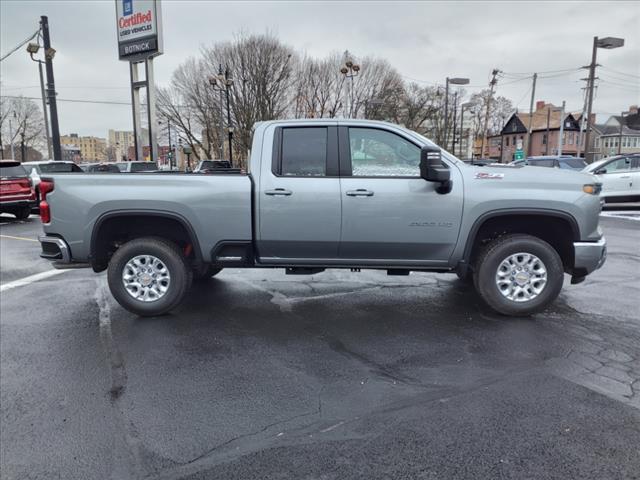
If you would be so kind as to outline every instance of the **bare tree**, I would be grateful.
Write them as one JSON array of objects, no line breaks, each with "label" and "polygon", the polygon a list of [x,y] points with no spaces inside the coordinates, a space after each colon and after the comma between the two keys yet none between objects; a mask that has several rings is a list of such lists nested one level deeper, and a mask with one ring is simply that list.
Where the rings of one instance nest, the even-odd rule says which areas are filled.
[{"label": "bare tree", "polygon": [[297,66],[296,79],[292,103],[292,115],[296,118],[334,118],[342,105],[341,93],[344,87],[345,78],[339,71],[342,57],[337,53],[333,53],[324,59],[318,60],[308,57],[304,58]]},{"label": "bare tree", "polygon": [[211,47],[203,49],[203,60],[209,75],[215,74],[221,64],[227,70],[233,82],[229,90],[234,130],[234,153],[244,160],[251,145],[251,134],[253,126],[256,122],[280,118],[287,112],[293,93],[294,80],[293,69],[297,62],[293,49],[281,43],[272,33],[258,35],[241,35],[231,42],[215,44]]},{"label": "bare tree", "polygon": [[[492,135],[497,133],[501,130],[508,119],[515,110],[511,101],[505,97],[494,95],[490,106],[488,126],[488,134]],[[487,101],[489,97],[490,89],[485,89],[480,92],[473,94],[470,101],[476,105],[473,117],[474,118],[473,127],[474,137],[480,137],[483,135],[484,121],[486,110]]]},{"label": "bare tree", "polygon": [[[20,96],[18,97],[3,97],[0,106],[0,132],[1,142],[3,146],[13,143],[16,156],[21,159],[20,147],[23,143],[26,149],[36,149],[42,147],[44,140],[44,126],[42,112],[37,103],[32,100]],[[9,129],[9,122],[11,122],[11,129]]]},{"label": "bare tree", "polygon": [[159,116],[174,127],[178,137],[191,147],[195,157],[200,160],[200,151],[204,154],[205,158],[215,158],[215,148],[217,137],[215,109],[217,106],[216,97],[208,81],[208,72],[203,60],[190,57],[174,71],[169,87],[165,88],[158,88],[157,105]]}]

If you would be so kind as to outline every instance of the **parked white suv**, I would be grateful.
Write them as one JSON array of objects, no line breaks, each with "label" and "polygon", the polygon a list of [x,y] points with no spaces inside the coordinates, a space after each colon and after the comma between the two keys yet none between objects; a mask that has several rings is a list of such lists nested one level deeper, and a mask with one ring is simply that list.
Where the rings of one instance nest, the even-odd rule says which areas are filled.
[{"label": "parked white suv", "polygon": [[640,154],[627,154],[606,158],[596,162],[586,167],[583,171],[594,174],[602,184],[601,198],[610,201],[640,201]]}]

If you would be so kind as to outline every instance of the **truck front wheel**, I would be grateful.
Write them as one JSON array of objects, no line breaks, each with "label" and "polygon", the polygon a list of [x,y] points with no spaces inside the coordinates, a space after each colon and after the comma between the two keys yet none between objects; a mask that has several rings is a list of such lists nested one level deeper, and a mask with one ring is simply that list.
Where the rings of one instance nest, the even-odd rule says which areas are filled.
[{"label": "truck front wheel", "polygon": [[182,300],[190,285],[192,273],[180,248],[175,244],[165,239],[153,237],[144,237],[129,241],[120,247],[111,258],[108,268],[108,282],[111,293],[119,304],[127,310],[141,316],[152,316],[165,314],[177,306]]},{"label": "truck front wheel", "polygon": [[541,311],[557,298],[563,283],[563,264],[556,250],[546,242],[534,236],[522,234],[509,234],[490,242],[477,258],[474,271],[474,285],[479,295],[492,309],[504,315],[517,316],[527,316]]}]

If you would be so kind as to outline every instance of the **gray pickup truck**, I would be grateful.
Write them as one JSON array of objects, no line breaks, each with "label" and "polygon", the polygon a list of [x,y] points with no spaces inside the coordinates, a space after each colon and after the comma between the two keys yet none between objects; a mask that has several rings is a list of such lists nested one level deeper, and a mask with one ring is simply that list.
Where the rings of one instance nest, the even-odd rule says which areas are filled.
[{"label": "gray pickup truck", "polygon": [[454,272],[464,281],[472,281],[480,297],[494,310],[505,315],[530,315],[546,307],[560,292],[566,271],[577,284],[604,263],[607,247],[599,225],[600,187],[591,174],[526,166],[467,166],[422,136],[393,124],[372,121],[332,120],[265,121],[255,126],[247,174],[136,174],[122,175],[58,174],[42,179],[40,207],[44,231],[41,256],[55,261],[57,268],[84,262],[96,272],[108,270],[108,283],[113,296],[127,310],[145,316],[167,313],[181,302],[193,279],[209,278],[225,267],[284,268],[287,274],[316,274],[327,268],[381,269],[392,275],[408,275],[411,271]]}]

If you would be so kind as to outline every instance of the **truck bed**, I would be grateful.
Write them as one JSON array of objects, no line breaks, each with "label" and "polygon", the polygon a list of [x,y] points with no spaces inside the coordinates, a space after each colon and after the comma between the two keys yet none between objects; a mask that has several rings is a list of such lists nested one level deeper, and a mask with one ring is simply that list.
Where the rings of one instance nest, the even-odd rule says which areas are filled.
[{"label": "truck bed", "polygon": [[196,234],[204,261],[209,261],[211,252],[217,243],[224,240],[250,241],[252,237],[251,218],[251,180],[248,175],[182,174],[173,174],[77,174],[57,174],[45,176],[54,180],[55,190],[47,195],[47,200],[51,207],[52,224],[43,226],[45,233],[54,235],[64,232],[64,238],[68,243],[75,261],[87,261],[93,228],[97,221],[107,213],[122,212],[169,213],[185,220]]}]

